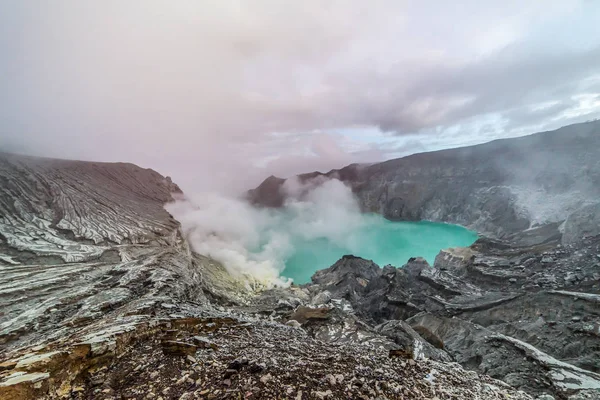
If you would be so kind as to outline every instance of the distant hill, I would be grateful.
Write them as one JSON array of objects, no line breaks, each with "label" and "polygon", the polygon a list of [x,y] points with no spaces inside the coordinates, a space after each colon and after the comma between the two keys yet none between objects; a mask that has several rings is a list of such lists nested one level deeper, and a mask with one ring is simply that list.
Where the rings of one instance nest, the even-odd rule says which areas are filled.
[{"label": "distant hill", "polygon": [[[490,237],[505,238],[533,227],[562,222],[574,211],[600,200],[600,121],[593,121],[567,126],[556,130],[515,138],[497,140],[479,145],[418,154],[369,165],[354,164],[325,173],[316,172],[300,175],[296,178],[302,183],[321,177],[341,180],[350,186],[358,198],[363,211],[378,212],[390,220],[429,220],[461,224]],[[248,198],[254,204],[278,208],[285,201],[284,179],[269,177],[260,186],[248,192]]]}]

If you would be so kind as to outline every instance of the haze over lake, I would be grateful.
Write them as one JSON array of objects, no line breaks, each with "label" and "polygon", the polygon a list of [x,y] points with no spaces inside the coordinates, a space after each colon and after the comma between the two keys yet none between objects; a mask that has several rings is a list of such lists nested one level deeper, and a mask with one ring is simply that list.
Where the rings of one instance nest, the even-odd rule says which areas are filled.
[{"label": "haze over lake", "polygon": [[410,257],[423,257],[432,265],[439,250],[450,247],[470,246],[477,238],[477,234],[463,227],[449,224],[429,222],[392,222],[376,215],[365,216],[365,222],[357,231],[347,232],[347,240],[343,242],[337,242],[326,237],[306,238],[296,235],[291,236],[294,251],[285,261],[285,268],[281,275],[292,279],[298,284],[309,282],[312,275],[317,270],[327,268],[333,264],[345,254],[351,254],[372,260],[382,267],[388,264],[399,267],[405,264]]}]

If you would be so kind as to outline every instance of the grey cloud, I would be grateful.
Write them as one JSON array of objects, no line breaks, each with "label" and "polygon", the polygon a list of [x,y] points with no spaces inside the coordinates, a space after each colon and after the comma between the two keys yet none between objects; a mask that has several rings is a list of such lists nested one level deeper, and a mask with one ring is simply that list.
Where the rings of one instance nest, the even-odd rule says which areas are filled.
[{"label": "grey cloud", "polygon": [[[556,100],[565,100],[586,90],[581,84],[588,78],[597,74],[600,63],[600,46],[589,51],[570,54],[526,54],[526,49],[512,50],[507,49],[492,57],[467,65],[455,67],[436,66],[424,69],[413,76],[406,77],[401,67],[383,77],[376,77],[378,91],[366,81],[360,82],[378,94],[368,98],[358,97],[356,108],[368,103],[361,117],[385,130],[401,133],[408,133],[440,125],[451,124],[463,119],[491,112],[506,112],[508,118],[514,109],[522,109],[528,105]],[[539,117],[545,116],[538,112]],[[394,87],[394,82],[400,82]]]},{"label": "grey cloud", "polygon": [[517,108],[508,111],[503,114],[509,121],[508,128],[517,128],[523,126],[529,126],[533,124],[537,124],[541,121],[548,121],[576,105],[576,101],[569,99],[570,100],[559,101],[555,103],[539,109]]},{"label": "grey cloud", "polygon": [[[185,188],[205,188],[234,191],[253,186],[268,174],[288,175],[306,170],[335,168],[351,162],[371,162],[410,152],[475,143],[482,140],[524,132],[529,127],[566,122],[594,115],[594,110],[578,109],[577,94],[600,93],[600,79],[593,79],[600,61],[600,40],[594,34],[600,5],[584,1],[547,0],[487,2],[464,0],[447,6],[435,1],[318,1],[288,2],[261,0],[238,2],[145,0],[89,2],[61,0],[50,3],[3,2],[0,6],[0,146],[39,155],[110,161],[131,161],[173,176]],[[383,132],[372,141],[331,134],[338,129],[358,126],[380,128]],[[534,104],[557,101],[556,108],[534,111]],[[571,27],[568,33],[558,30],[566,20]],[[421,136],[412,142],[402,138]]]}]

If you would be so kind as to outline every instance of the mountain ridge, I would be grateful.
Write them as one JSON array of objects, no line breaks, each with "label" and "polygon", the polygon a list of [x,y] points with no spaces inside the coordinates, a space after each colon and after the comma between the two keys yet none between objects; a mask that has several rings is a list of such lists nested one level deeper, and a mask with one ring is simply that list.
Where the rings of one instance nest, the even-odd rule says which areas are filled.
[{"label": "mountain ridge", "polygon": [[[477,231],[486,236],[500,239],[507,238],[533,227],[565,221],[569,214],[584,206],[597,202],[600,193],[600,121],[592,121],[526,136],[498,140],[473,146],[421,153],[369,165],[354,164],[325,173],[315,172],[299,175],[295,178],[302,183],[317,179],[338,179],[350,186],[364,211],[376,212],[391,220],[427,220],[456,223]],[[248,191],[247,197],[252,204],[273,207],[282,207],[286,196],[283,189],[286,179],[270,177],[255,189]]]}]

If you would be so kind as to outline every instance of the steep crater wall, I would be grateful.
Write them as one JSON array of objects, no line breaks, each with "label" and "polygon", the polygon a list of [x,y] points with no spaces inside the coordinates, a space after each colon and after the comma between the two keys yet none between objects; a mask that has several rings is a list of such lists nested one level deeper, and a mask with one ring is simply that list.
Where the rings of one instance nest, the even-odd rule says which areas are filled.
[{"label": "steep crater wall", "polygon": [[[600,122],[596,121],[566,127],[550,132],[543,132],[523,137],[499,140],[480,145],[420,154],[370,165],[353,164],[324,174],[319,172],[301,175],[296,178],[303,183],[321,179],[338,179],[350,186],[358,198],[363,211],[376,212],[391,220],[429,220],[459,224],[492,238],[507,238],[532,228],[564,221],[570,214],[585,206],[596,202],[600,195]],[[280,207],[285,201],[284,179],[270,177],[257,188],[248,192],[248,198],[254,204],[271,207]]]}]

